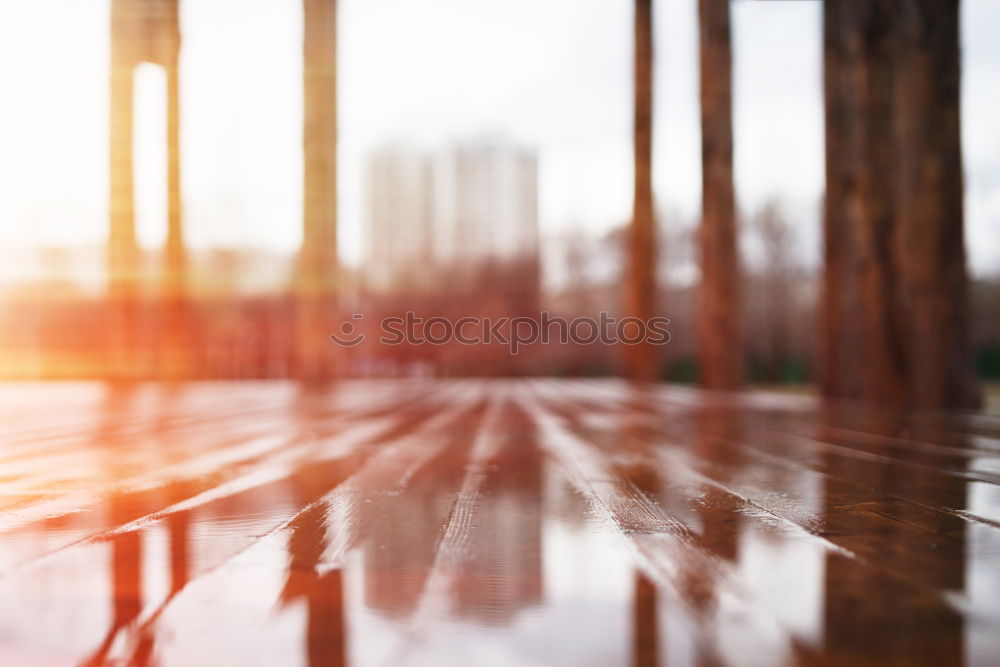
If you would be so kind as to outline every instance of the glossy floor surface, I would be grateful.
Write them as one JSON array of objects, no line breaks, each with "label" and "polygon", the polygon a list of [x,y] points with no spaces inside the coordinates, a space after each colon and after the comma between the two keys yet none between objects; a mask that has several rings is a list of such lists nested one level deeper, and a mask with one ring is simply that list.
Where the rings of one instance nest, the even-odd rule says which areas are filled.
[{"label": "glossy floor surface", "polygon": [[319,391],[281,383],[214,383],[109,387],[97,384],[0,385],[0,664],[327,665],[559,665],[1000,664],[1000,420],[984,416],[868,414],[847,408],[821,410],[809,399],[763,394],[724,398],[675,387],[631,388],[617,381],[405,381],[350,381]]}]

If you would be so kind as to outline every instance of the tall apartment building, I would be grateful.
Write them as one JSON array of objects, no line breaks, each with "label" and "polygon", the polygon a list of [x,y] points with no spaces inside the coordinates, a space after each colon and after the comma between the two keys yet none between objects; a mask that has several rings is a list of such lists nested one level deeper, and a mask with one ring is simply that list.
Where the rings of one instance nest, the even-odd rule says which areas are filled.
[{"label": "tall apartment building", "polygon": [[376,288],[387,288],[418,279],[421,272],[434,258],[432,160],[422,152],[408,147],[393,147],[380,150],[371,156],[367,168],[367,222],[368,248],[366,262],[366,272],[369,283]]},{"label": "tall apartment building", "polygon": [[392,147],[375,152],[369,160],[367,174],[367,226],[368,234],[367,273],[371,286],[386,288],[423,282],[419,277],[435,275],[435,269],[464,266],[490,260],[500,262],[537,257],[538,243],[537,158],[534,151],[502,140],[478,140],[457,143],[447,149],[431,152],[410,148]]}]

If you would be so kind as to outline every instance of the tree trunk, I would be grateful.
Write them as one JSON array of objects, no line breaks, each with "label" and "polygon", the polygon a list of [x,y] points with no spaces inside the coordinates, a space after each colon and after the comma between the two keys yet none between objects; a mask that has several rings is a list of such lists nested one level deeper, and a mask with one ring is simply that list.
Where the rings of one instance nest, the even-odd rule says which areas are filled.
[{"label": "tree trunk", "polygon": [[823,281],[821,377],[824,396],[865,399],[882,406],[918,405],[928,407],[967,407],[974,399],[967,324],[959,107],[958,9],[956,0],[873,3],[861,0],[824,3],[827,181],[824,226],[826,268]]},{"label": "tree trunk", "polygon": [[849,49],[852,34],[849,21],[852,8],[843,2],[824,2],[824,70],[826,185],[823,216],[823,240],[824,270],[821,287],[819,375],[822,395],[829,398],[855,397],[861,390],[854,353],[858,346],[858,296],[856,256],[848,201],[856,170],[856,152],[850,148],[858,144]]},{"label": "tree trunk", "polygon": [[167,76],[167,144],[168,226],[159,306],[162,313],[162,340],[160,346],[159,377],[169,379],[179,379],[190,376],[194,366],[190,357],[192,321],[186,295],[186,250],[184,244],[181,187],[180,122],[180,90],[179,61],[181,42],[178,0],[172,0],[164,4],[166,21],[163,27],[163,61]]},{"label": "tree trunk", "polygon": [[303,127],[304,185],[303,238],[300,251],[296,290],[297,302],[296,375],[305,380],[324,380],[332,373],[334,358],[328,330],[337,274],[336,222],[337,216],[337,123],[336,0],[303,0],[304,20],[303,51],[303,99],[304,121]]},{"label": "tree trunk", "polygon": [[855,88],[858,168],[853,188],[847,199],[858,254],[860,286],[860,348],[855,358],[863,385],[862,399],[897,407],[906,401],[906,334],[901,319],[899,269],[891,248],[896,226],[894,200],[891,195],[894,172],[891,123],[894,106],[892,94],[893,19],[890,4],[855,0],[849,4],[859,39],[852,43],[851,64],[851,84]]},{"label": "tree trunk", "polygon": [[896,249],[902,269],[910,344],[910,400],[914,405],[930,407],[969,407],[979,403],[973,379],[968,327],[966,271],[963,224],[963,180],[960,128],[960,80],[959,13],[957,0],[924,0],[899,4],[895,22],[898,33],[897,67],[894,88],[897,104],[894,122],[898,161],[896,198],[900,225]]},{"label": "tree trunk", "polygon": [[[626,291],[626,315],[647,322],[654,315],[656,247],[652,182],[652,145],[653,59],[652,0],[635,0],[634,173],[634,193],[633,216],[628,241],[628,271]],[[652,381],[658,376],[658,355],[654,346],[645,340],[637,344],[624,346],[627,378],[637,381]]]},{"label": "tree trunk", "polygon": [[902,405],[905,401],[906,370],[905,365],[906,336],[901,319],[899,269],[891,248],[896,226],[892,181],[895,171],[891,126],[894,103],[892,92],[893,70],[893,11],[891,5],[860,0],[843,0],[827,11],[838,33],[830,37],[841,40],[838,46],[840,99],[846,123],[839,138],[840,180],[840,212],[844,243],[848,246],[845,273],[840,275],[843,291],[841,317],[848,336],[831,341],[841,349],[840,369],[846,378],[843,395],[889,405]]},{"label": "tree trunk", "polygon": [[698,378],[702,387],[719,390],[735,390],[742,382],[742,347],[737,306],[739,299],[739,263],[736,240],[733,170],[730,21],[729,0],[699,0],[701,84],[702,159],[702,216],[700,232],[701,262],[698,321]]},{"label": "tree trunk", "polygon": [[107,280],[109,307],[107,371],[115,379],[132,379],[136,373],[137,357],[135,346],[137,323],[136,309],[138,260],[139,254],[136,240],[133,171],[133,80],[138,48],[135,36],[138,12],[134,4],[121,0],[111,2],[109,157],[109,231],[107,253]]}]

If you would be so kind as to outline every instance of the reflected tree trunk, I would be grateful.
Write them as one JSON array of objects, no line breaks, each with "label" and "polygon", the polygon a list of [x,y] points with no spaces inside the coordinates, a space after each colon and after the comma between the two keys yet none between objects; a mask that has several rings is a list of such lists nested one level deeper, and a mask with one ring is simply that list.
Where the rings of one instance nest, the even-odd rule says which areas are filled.
[{"label": "reflected tree trunk", "polygon": [[660,655],[657,601],[657,591],[654,583],[640,571],[636,571],[634,578],[633,601],[632,654],[632,666],[637,667],[654,667],[660,664]]},{"label": "reflected tree trunk", "polygon": [[703,387],[720,390],[735,390],[742,382],[742,348],[737,307],[739,300],[739,263],[736,240],[733,170],[730,21],[729,0],[700,0],[699,4],[703,198],[700,233],[701,263],[701,282],[698,297],[698,379]]},{"label": "reflected tree trunk", "polygon": [[[628,237],[628,270],[626,290],[626,315],[647,322],[654,315],[656,288],[655,274],[656,256],[656,239],[652,182],[653,82],[653,50],[652,0],[635,0],[634,35],[635,56],[634,63],[634,191],[633,214]],[[645,341],[624,347],[626,377],[636,381],[652,381],[658,377],[658,357],[655,346]]]}]

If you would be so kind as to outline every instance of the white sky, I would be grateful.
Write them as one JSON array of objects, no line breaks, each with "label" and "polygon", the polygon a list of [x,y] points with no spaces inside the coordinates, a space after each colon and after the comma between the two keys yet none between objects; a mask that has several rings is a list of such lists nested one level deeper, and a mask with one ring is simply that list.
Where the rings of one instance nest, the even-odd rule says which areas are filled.
[{"label": "white sky", "polygon": [[[627,220],[631,204],[631,0],[340,0],[340,235],[343,258],[356,263],[363,247],[361,169],[365,152],[389,140],[431,145],[462,137],[499,133],[539,148],[541,225],[547,235],[574,224],[598,232]],[[182,160],[186,234],[192,246],[253,246],[292,250],[299,241],[301,205],[301,9],[299,0],[182,0]],[[101,242],[107,227],[107,120],[108,0],[0,0],[0,243],[64,245]],[[817,2],[737,2],[733,4],[737,197],[745,211],[777,196],[800,224],[806,260],[818,256],[818,208],[823,179],[821,76],[821,5]],[[964,0],[963,5],[963,127],[967,180],[967,245],[974,272],[1000,271],[1000,42],[1000,4],[992,0]],[[660,207],[690,219],[698,213],[700,192],[695,0],[659,0],[656,5],[656,85],[655,186]],[[163,234],[163,74],[149,67],[139,76],[138,123],[140,239],[151,245]]]}]

